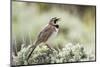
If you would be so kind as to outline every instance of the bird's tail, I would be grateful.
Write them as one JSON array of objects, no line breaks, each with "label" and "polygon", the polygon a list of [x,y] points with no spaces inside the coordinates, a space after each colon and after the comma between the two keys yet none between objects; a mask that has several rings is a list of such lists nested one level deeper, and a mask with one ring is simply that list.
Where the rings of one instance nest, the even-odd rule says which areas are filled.
[{"label": "bird's tail", "polygon": [[31,56],[31,55],[39,43],[39,42],[36,41],[36,42],[32,44],[32,45],[29,49],[30,51],[27,57],[27,62]]}]

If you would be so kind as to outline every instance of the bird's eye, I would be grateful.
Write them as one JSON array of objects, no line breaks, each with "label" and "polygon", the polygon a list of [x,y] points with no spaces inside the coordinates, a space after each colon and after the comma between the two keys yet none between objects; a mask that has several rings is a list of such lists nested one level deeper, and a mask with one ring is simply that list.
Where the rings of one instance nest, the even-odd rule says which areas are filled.
[{"label": "bird's eye", "polygon": [[56,21],[54,20],[55,25],[56,23]]},{"label": "bird's eye", "polygon": [[54,19],[54,23],[56,24],[56,22],[60,19]]}]

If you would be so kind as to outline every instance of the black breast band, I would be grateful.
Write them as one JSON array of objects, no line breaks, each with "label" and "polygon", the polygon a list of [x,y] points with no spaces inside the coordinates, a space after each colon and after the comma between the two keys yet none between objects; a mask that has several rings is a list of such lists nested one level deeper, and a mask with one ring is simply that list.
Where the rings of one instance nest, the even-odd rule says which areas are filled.
[{"label": "black breast band", "polygon": [[59,28],[59,25],[53,25],[57,28]]}]

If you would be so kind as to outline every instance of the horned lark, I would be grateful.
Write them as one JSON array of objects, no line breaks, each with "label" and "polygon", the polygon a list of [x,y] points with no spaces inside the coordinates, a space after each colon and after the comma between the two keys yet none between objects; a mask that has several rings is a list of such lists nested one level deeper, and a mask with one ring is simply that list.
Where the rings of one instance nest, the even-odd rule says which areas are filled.
[{"label": "horned lark", "polygon": [[59,29],[59,25],[57,23],[60,18],[55,17],[53,18],[49,21],[49,22],[42,30],[39,34],[35,42],[34,41],[34,45],[32,45],[31,49],[32,47],[32,49],[28,55],[27,59],[29,59],[32,53],[37,46],[38,45],[41,43],[45,43],[48,48],[52,49],[50,45],[49,44],[51,40],[52,42],[52,40],[57,34]]}]

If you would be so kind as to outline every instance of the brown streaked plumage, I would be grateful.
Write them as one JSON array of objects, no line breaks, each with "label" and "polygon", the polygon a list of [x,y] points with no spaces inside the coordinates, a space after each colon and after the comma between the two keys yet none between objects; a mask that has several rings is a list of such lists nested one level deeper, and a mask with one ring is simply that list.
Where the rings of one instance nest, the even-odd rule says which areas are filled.
[{"label": "brown streaked plumage", "polygon": [[58,26],[57,21],[60,19],[56,17],[55,17],[53,18],[52,18],[48,24],[46,26],[39,34],[36,40],[32,46],[31,47],[32,49],[28,55],[27,60],[29,59],[32,53],[37,46],[38,45],[41,43],[45,43],[47,46],[47,47],[51,49],[50,45],[48,45],[48,41],[52,38],[50,37],[55,37],[53,35],[55,34],[56,35],[58,31],[59,25]]}]

